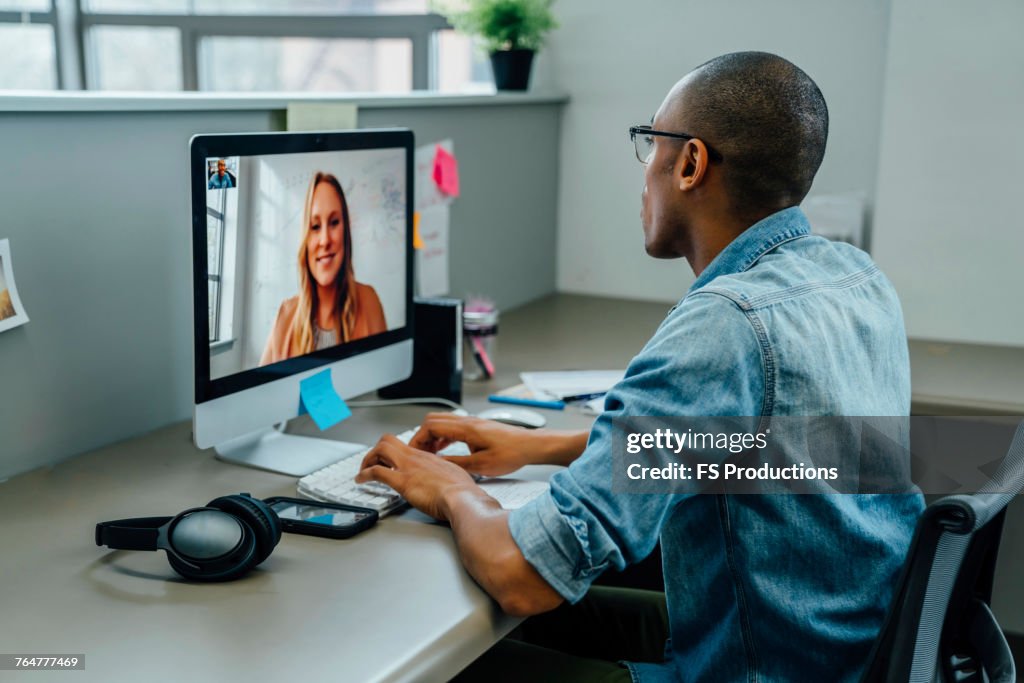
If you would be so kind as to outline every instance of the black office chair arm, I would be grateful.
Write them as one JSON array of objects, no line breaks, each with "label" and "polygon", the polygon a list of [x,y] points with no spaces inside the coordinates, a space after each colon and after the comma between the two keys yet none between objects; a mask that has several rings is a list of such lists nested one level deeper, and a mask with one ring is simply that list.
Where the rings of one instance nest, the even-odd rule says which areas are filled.
[{"label": "black office chair arm", "polygon": [[[1005,637],[988,605],[980,599],[975,599],[971,605],[967,630],[970,646],[983,664],[988,683],[1015,683],[1015,667],[1011,651]],[[963,676],[955,677],[948,675],[954,671],[959,671],[964,674],[963,666],[958,666],[955,659],[951,656],[947,661],[947,679],[952,680],[963,680]],[[977,666],[973,661],[969,666]]]},{"label": "black office chair arm", "polygon": [[[990,680],[1008,683],[1015,680],[1015,672],[1007,644],[988,606],[991,598],[993,577],[1007,504],[1024,489],[1024,421],[1017,428],[1008,453],[990,480],[974,495],[952,495],[929,505],[919,520],[883,626],[871,652],[861,682],[866,683],[906,683],[912,672],[918,678],[965,682],[983,681],[982,668]],[[938,573],[931,582],[933,568]],[[919,664],[915,672],[915,653]]]},{"label": "black office chair arm", "polygon": [[957,534],[969,534],[976,529],[978,522],[978,517],[976,509],[969,496],[957,496],[953,495],[942,499],[927,508],[921,520],[933,526],[939,531],[946,531]]},{"label": "black office chair arm", "polygon": [[924,511],[918,521],[907,557],[896,586],[890,609],[869,657],[869,665],[860,680],[864,683],[890,682],[901,683],[907,681],[911,670],[918,632],[916,615],[920,615],[928,585],[929,579],[939,540],[943,533],[968,534],[974,530],[976,517],[970,501],[956,496],[951,496],[935,502]]}]

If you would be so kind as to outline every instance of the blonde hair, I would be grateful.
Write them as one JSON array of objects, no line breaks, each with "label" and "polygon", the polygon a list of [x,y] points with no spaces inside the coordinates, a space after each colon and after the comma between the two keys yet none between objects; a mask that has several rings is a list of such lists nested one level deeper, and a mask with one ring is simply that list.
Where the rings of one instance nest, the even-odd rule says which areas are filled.
[{"label": "blonde hair", "polygon": [[310,184],[305,199],[303,214],[303,231],[298,252],[299,291],[298,306],[289,335],[290,355],[294,356],[309,353],[315,350],[315,316],[319,305],[316,286],[308,266],[308,236],[311,228],[313,195],[317,186],[322,183],[330,185],[336,192],[340,200],[344,230],[343,243],[343,260],[335,285],[338,289],[337,306],[335,313],[336,328],[340,330],[341,343],[351,340],[358,312],[355,289],[356,285],[352,261],[352,245],[348,207],[345,195],[340,183],[334,175],[317,171]]}]

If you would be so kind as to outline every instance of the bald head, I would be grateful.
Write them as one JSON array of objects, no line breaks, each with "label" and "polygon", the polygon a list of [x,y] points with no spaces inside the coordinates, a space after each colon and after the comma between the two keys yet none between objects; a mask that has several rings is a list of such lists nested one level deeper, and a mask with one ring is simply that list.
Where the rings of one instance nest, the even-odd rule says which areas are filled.
[{"label": "bald head", "polygon": [[696,68],[674,87],[663,109],[665,121],[701,138],[724,157],[722,170],[731,205],[739,213],[773,211],[799,204],[807,194],[824,155],[828,129],[828,111],[820,90],[809,76],[789,61],[775,55],[759,52],[740,52],[717,57]]}]

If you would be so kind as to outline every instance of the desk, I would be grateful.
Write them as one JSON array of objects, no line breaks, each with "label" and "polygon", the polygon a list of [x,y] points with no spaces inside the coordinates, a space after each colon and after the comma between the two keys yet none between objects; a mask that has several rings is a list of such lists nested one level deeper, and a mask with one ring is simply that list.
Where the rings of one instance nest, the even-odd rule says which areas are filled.
[{"label": "desk", "polygon": [[[84,653],[86,671],[21,674],[0,671],[0,680],[65,681],[265,681],[275,683],[297,679],[347,682],[447,680],[512,629],[518,620],[502,613],[462,568],[448,527],[427,522],[415,511],[389,517],[365,533],[344,542],[286,534],[271,557],[241,581],[222,584],[190,584],[177,579],[162,553],[109,551],[93,545],[94,523],[115,518],[172,514],[227,493],[246,491],[256,496],[295,495],[295,478],[225,464],[191,445],[190,423],[182,423],[11,479],[0,488],[0,653]],[[497,356],[499,376],[487,384],[467,384],[464,404],[472,413],[485,407],[487,393],[518,382],[518,371],[624,367],[653,332],[668,306],[559,295],[503,315]],[[418,423],[425,409],[416,405],[355,410],[352,418],[322,435],[326,437],[373,443],[382,432],[404,430]],[[554,428],[586,428],[592,420],[574,411],[543,411]],[[299,418],[293,428],[296,433],[315,433],[309,418]]]}]

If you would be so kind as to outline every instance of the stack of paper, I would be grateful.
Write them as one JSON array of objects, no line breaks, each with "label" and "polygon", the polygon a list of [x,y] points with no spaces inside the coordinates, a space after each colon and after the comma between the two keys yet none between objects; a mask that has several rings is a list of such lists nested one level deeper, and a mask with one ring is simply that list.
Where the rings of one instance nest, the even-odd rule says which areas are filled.
[{"label": "stack of paper", "polygon": [[569,402],[578,401],[590,401],[599,399],[616,384],[622,380],[626,370],[600,370],[593,371],[522,372],[520,376],[523,382],[537,398]]}]

